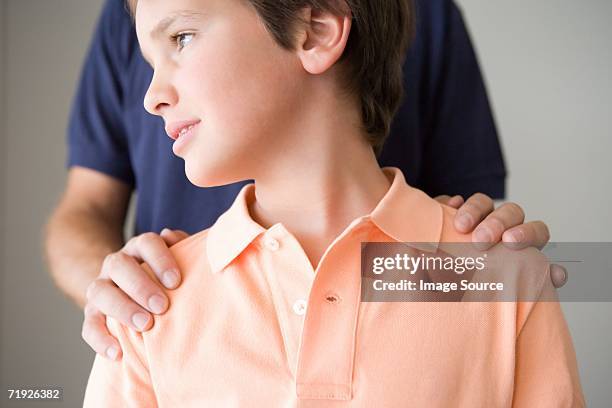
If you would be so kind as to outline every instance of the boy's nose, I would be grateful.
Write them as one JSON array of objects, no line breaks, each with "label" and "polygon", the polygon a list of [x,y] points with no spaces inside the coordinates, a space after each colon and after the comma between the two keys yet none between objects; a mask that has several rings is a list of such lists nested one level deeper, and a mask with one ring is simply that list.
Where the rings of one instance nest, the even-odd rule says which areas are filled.
[{"label": "boy's nose", "polygon": [[150,114],[162,116],[164,108],[176,105],[178,99],[176,91],[168,82],[163,80],[160,76],[154,74],[153,78],[150,84],[144,99],[144,107]]}]

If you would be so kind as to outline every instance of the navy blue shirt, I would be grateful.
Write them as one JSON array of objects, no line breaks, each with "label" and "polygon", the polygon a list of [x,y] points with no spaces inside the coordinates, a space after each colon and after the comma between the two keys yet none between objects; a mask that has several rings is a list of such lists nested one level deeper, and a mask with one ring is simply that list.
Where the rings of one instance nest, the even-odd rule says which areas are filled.
[{"label": "navy blue shirt", "polygon": [[[202,188],[192,185],[184,174],[184,161],[172,153],[172,141],[165,133],[162,118],[146,113],[143,106],[143,99],[154,72],[141,55],[132,21],[124,6],[124,0],[107,0],[100,17],[85,62],[72,109],[68,132],[68,153],[67,166],[82,166],[105,173],[132,186],[137,191],[135,234],[151,231],[159,232],[163,227],[183,229],[191,234],[209,227],[231,204],[240,189],[247,181],[222,187]],[[476,192],[482,192],[494,198],[503,198],[506,172],[494,122],[476,57],[460,12],[451,0],[417,0],[417,33],[404,64],[405,99],[394,120],[391,131],[379,160],[380,166],[395,166],[402,170],[408,183],[423,190],[433,196],[443,194],[468,196]]]}]

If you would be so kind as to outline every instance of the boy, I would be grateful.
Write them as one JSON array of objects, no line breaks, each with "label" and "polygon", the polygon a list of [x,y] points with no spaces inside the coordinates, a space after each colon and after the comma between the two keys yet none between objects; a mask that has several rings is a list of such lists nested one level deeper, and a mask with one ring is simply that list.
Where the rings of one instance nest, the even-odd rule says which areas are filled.
[{"label": "boy", "polygon": [[[180,288],[168,294],[174,306],[164,316],[157,316],[153,330],[140,334],[109,319],[109,329],[120,341],[124,354],[120,363],[96,357],[85,396],[85,406],[426,406],[583,406],[571,339],[557,303],[367,303],[360,302],[360,243],[365,241],[406,242],[469,241],[469,237],[457,235],[451,225],[453,211],[407,185],[398,168],[381,169],[375,161],[401,97],[401,63],[413,26],[413,11],[404,0],[372,1],[184,0],[140,0],[133,5],[141,51],[156,71],[145,99],[146,110],[165,119],[167,134],[174,139],[173,152],[184,159],[186,176],[197,186],[216,186],[247,179],[256,180],[243,188],[230,209],[211,227],[171,247],[185,278]],[[542,270],[537,281],[548,283]]]}]

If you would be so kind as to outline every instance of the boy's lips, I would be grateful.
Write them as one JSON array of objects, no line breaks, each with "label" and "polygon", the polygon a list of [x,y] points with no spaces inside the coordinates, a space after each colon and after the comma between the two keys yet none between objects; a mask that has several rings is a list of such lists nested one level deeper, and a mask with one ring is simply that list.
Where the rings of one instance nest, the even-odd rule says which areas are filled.
[{"label": "boy's lips", "polygon": [[165,127],[166,132],[171,139],[177,140],[181,134],[187,131],[192,127],[200,123],[200,120],[188,120],[186,121],[180,121],[172,122],[168,123]]}]

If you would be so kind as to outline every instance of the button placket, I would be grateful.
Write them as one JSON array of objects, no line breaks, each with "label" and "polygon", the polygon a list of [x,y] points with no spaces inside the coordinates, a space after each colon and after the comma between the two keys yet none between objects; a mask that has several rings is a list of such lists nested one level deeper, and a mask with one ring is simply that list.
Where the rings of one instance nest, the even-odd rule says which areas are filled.
[{"label": "button placket", "polygon": [[[335,246],[328,251],[322,259],[311,288],[308,307],[310,311],[305,315],[299,350],[296,378],[296,393],[300,399],[322,398],[337,400],[350,400],[352,396],[353,367],[355,355],[355,345],[360,299],[361,276],[360,272],[361,246],[358,242],[367,241],[368,229],[359,230],[358,226],[352,232],[352,236],[347,239],[342,235],[334,242]],[[325,357],[326,365],[320,365],[321,355]],[[337,351],[330,354],[329,350]]]},{"label": "button placket", "polygon": [[277,314],[290,372],[295,376],[297,364],[299,344],[305,315],[307,310],[309,293],[314,275],[313,269],[296,239],[284,229],[281,224],[276,224],[262,235],[258,245],[261,250],[262,260],[265,260],[263,272],[267,275],[272,293],[274,305]]}]

